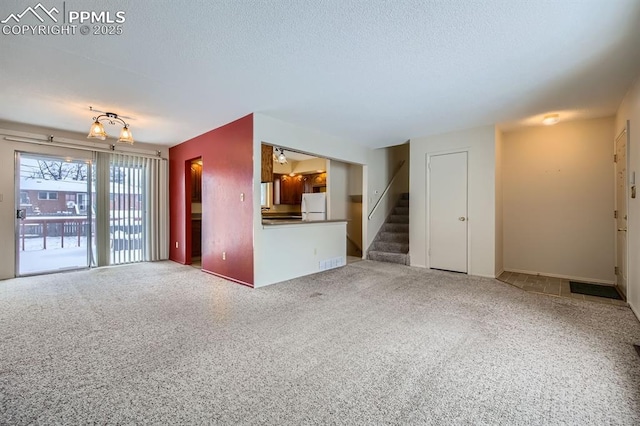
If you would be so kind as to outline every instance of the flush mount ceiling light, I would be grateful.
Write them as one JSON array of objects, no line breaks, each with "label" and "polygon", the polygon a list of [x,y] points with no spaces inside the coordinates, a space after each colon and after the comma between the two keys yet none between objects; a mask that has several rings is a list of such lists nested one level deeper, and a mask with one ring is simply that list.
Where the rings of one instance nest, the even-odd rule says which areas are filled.
[{"label": "flush mount ceiling light", "polygon": [[543,124],[548,126],[551,125],[557,124],[559,121],[559,115],[557,114],[548,114],[550,115],[545,115],[542,121]]},{"label": "flush mount ceiling light", "polygon": [[[119,124],[123,126],[117,141],[122,143],[133,144],[134,140],[128,124],[121,118],[116,113],[106,112],[93,118],[94,122],[91,126],[90,131],[87,138],[93,138],[102,140],[106,140],[107,134],[102,123],[100,122],[106,122],[112,125],[116,125]],[[94,111],[91,106],[90,110]]]}]

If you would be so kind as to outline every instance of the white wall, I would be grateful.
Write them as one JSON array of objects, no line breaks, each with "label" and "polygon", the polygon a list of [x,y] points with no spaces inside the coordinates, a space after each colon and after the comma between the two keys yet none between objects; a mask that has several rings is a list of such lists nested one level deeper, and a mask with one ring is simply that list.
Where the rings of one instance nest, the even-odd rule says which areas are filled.
[{"label": "white wall", "polygon": [[[16,137],[45,139],[52,135],[58,140],[67,140],[81,146],[108,148],[108,144],[100,142],[88,141],[85,134],[80,134],[10,122],[0,121],[0,193],[2,197],[0,204],[0,240],[4,242],[2,253],[0,257],[0,280],[14,277],[16,273],[15,268],[16,261],[14,244],[15,238],[15,212],[16,208],[15,197],[15,151],[90,160],[92,156],[89,151],[51,146],[22,142],[5,141],[5,136]],[[160,150],[165,159],[168,155],[168,148],[136,143],[134,147],[141,149]]]},{"label": "white wall", "polygon": [[[376,150],[370,155],[371,161],[369,169],[374,171],[368,173],[370,180],[368,184],[369,194],[365,210],[366,214],[365,220],[367,224],[367,242],[364,247],[366,251],[372,242],[391,211],[395,206],[400,194],[409,191],[409,143]],[[392,186],[376,209],[376,204],[382,197],[385,189],[393,178],[397,171],[398,174]],[[398,169],[404,160],[404,167]],[[368,216],[373,212],[372,218],[368,220]]]},{"label": "white wall", "polygon": [[[382,194],[392,175],[398,155],[402,155],[394,151],[395,147],[373,150],[360,145],[353,141],[326,134],[316,130],[294,125],[261,113],[254,113],[254,158],[260,158],[260,144],[265,143],[333,160],[356,164],[363,166],[362,192],[363,198],[362,208],[363,214],[363,247],[368,247],[375,236],[382,222],[377,227],[369,222],[366,217]],[[260,174],[260,164],[254,163],[254,175]],[[255,220],[256,226],[260,226],[260,217],[256,213]],[[259,196],[259,182],[254,190]]]},{"label": "white wall", "polygon": [[[617,136],[624,128],[626,121],[630,120],[629,143],[629,154],[628,165],[629,177],[634,171],[636,175],[636,186],[640,181],[640,77],[629,90],[619,108],[615,120],[613,137]],[[628,202],[628,241],[629,271],[627,287],[627,299],[636,316],[640,319],[640,198],[631,199],[629,195]]]},{"label": "white wall", "polygon": [[350,164],[349,167],[350,167],[348,177],[348,187],[349,195],[362,196],[363,190],[363,179],[362,166],[357,164]]},{"label": "white wall", "polygon": [[268,249],[260,251],[260,269],[256,268],[255,280],[254,287],[259,287],[314,273],[320,271],[320,261],[338,257],[346,261],[346,222],[327,222],[329,223],[265,226],[260,228],[261,242]]},{"label": "white wall", "polygon": [[298,126],[258,113],[254,113],[254,138],[260,139],[263,143],[291,149],[304,153],[326,158],[361,164],[366,163],[369,149],[352,141],[323,133],[316,130]]},{"label": "white wall", "polygon": [[317,158],[313,159],[305,160],[297,162],[292,168],[292,172],[297,174],[304,173],[315,173],[319,170],[326,171],[326,160],[323,158]]},{"label": "white wall", "polygon": [[349,168],[349,164],[335,160],[326,161],[327,179],[327,218],[333,220],[346,220],[349,215],[349,210],[348,206],[349,200],[349,189],[348,185]]},{"label": "white wall", "polygon": [[410,144],[408,140],[406,143],[388,148],[390,156],[390,166],[395,170],[403,161],[407,165],[401,169],[396,177],[399,187],[403,192],[408,192],[409,188],[410,152]]},{"label": "white wall", "polygon": [[496,176],[495,187],[495,207],[496,211],[495,218],[495,230],[496,234],[495,239],[495,276],[498,277],[504,270],[504,243],[503,220],[503,175],[502,171],[503,165],[503,135],[501,131],[496,128],[495,133]]},{"label": "white wall", "polygon": [[[357,144],[352,141],[325,134],[316,130],[297,126],[256,112],[254,116],[254,158],[261,158],[261,143],[266,143],[325,158],[342,162],[363,165],[362,191],[363,195],[363,211],[367,210],[368,196],[376,190],[381,179],[378,177],[380,165],[386,165],[388,158],[388,150],[372,150]],[[260,202],[260,173],[261,164],[258,160],[254,162],[254,286],[260,286],[272,283],[273,277],[269,260],[273,250],[271,237],[264,234],[273,230],[264,230],[261,223]],[[312,245],[309,241],[302,241],[303,247],[299,247],[299,253],[308,255],[309,250],[304,250]],[[345,229],[339,243],[342,250],[346,250]],[[329,233],[320,233],[317,237],[321,239],[330,239],[335,238]],[[316,268],[313,272],[309,269],[306,273],[318,272],[319,268],[318,263],[313,263]],[[303,263],[310,265],[312,264],[307,257]],[[331,242],[325,240],[327,247],[331,247]],[[368,175],[370,170],[374,171],[372,175]],[[295,262],[288,260],[287,265]],[[368,225],[363,222],[363,229]],[[336,256],[343,252],[336,252]]]},{"label": "white wall", "polygon": [[496,224],[495,170],[496,166],[495,141],[495,126],[485,126],[457,132],[411,139],[410,147],[410,258],[412,266],[429,267],[427,245],[427,209],[426,162],[427,154],[468,150],[468,169],[469,190],[468,199],[469,253],[469,275],[494,277],[496,272],[495,252]]},{"label": "white wall", "polygon": [[298,162],[292,161],[294,160],[289,160],[287,163],[281,164],[278,162],[274,162],[273,167],[273,173],[278,174],[290,174],[297,163]]},{"label": "white wall", "polygon": [[363,231],[362,226],[363,221],[362,198],[363,176],[363,166],[354,164],[350,164],[348,174],[348,189],[350,198],[349,207],[349,211],[347,227],[347,232],[349,237],[359,249],[363,251],[362,255],[365,255],[362,244]]},{"label": "white wall", "polygon": [[369,190],[363,194],[363,248],[365,252],[373,241],[377,233],[384,221],[389,205],[381,205],[378,209],[380,212],[369,221],[368,216],[382,195],[382,193],[391,178],[392,172],[388,165],[390,158],[388,149],[375,149],[370,152],[368,162],[364,168],[364,187]]},{"label": "white wall", "polygon": [[504,197],[504,265],[507,270],[609,283],[614,281],[614,235],[613,220],[614,201],[613,144],[614,122],[611,118],[573,121],[550,126],[531,127],[504,133],[503,171]]}]

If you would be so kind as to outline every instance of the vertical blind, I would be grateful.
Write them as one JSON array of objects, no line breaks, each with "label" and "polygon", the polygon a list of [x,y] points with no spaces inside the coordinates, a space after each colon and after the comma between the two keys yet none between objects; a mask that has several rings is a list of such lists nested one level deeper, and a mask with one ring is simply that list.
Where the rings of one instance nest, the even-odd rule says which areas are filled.
[{"label": "vertical blind", "polygon": [[96,203],[98,207],[96,214],[96,232],[98,244],[96,246],[98,266],[168,259],[168,209],[167,164],[166,160],[118,153],[100,153],[96,156]]}]

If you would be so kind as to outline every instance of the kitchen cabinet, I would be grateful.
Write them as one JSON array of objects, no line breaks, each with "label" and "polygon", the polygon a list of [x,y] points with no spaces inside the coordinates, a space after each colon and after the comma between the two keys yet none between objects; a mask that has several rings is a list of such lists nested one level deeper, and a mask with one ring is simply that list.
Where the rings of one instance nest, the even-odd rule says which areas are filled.
[{"label": "kitchen cabinet", "polygon": [[192,220],[192,257],[201,257],[201,241],[202,239],[201,220]]},{"label": "kitchen cabinet", "polygon": [[304,183],[303,176],[299,175],[295,176],[281,175],[274,175],[274,177],[278,177],[280,181],[280,204],[299,205],[302,199],[302,194],[304,191]]},{"label": "kitchen cabinet", "polygon": [[304,193],[324,192],[321,188],[326,188],[326,173],[317,173],[315,174],[306,175],[304,179]]},{"label": "kitchen cabinet", "polygon": [[191,202],[202,202],[202,165],[195,162],[191,163]]},{"label": "kitchen cabinet", "polygon": [[261,183],[269,182],[273,182],[273,146],[264,144],[261,144]]}]

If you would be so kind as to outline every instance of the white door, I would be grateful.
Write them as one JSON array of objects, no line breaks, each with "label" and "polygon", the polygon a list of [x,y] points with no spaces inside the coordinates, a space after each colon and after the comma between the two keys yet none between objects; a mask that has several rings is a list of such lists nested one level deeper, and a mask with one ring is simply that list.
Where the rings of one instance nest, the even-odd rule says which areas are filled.
[{"label": "white door", "polygon": [[467,173],[467,152],[454,153],[430,156],[428,160],[428,181],[429,221],[428,227],[429,235],[429,267],[432,268],[467,273],[467,240],[468,236],[467,215],[467,194],[468,190]]},{"label": "white door", "polygon": [[78,209],[78,212],[84,214],[87,212],[87,208],[88,198],[87,193],[78,193],[76,196],[76,205]]},{"label": "white door", "polygon": [[616,221],[616,283],[619,289],[626,295],[627,289],[627,201],[626,197],[627,191],[627,133],[626,131],[617,138],[615,145],[616,159],[615,163],[616,185],[616,191],[615,195],[616,201],[616,210],[617,212]]}]

